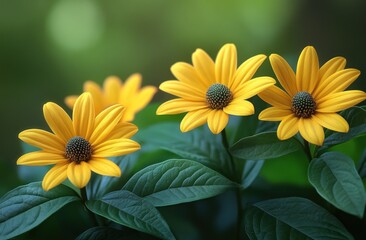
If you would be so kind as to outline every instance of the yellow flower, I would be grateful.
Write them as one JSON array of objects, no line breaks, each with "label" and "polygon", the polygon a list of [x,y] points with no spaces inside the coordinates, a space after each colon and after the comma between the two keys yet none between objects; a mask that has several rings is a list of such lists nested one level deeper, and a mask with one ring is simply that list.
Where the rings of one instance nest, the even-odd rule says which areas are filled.
[{"label": "yellow flower", "polygon": [[180,128],[182,132],[187,132],[206,123],[213,134],[218,134],[226,127],[230,115],[245,116],[254,114],[254,107],[252,103],[246,100],[257,94],[275,83],[275,80],[269,77],[260,77],[251,79],[266,57],[265,55],[258,55],[251,58],[246,61],[237,68],[237,52],[234,44],[226,44],[220,49],[215,62],[209,57],[205,51],[198,49],[192,54],[192,59],[193,65],[182,62],[178,62],[171,67],[171,71],[178,80],[165,81],[160,85],[160,89],[179,98],[167,101],[158,107],[157,112],[158,115],[165,114],[176,114],[188,112],[181,122]]},{"label": "yellow flower", "polygon": [[279,139],[284,140],[290,138],[299,132],[304,139],[309,142],[318,145],[322,145],[324,141],[324,134],[323,127],[340,132],[346,132],[350,129],[347,121],[336,112],[338,112],[353,106],[366,99],[366,93],[359,90],[352,90],[344,91],[350,84],[356,80],[360,73],[357,69],[345,68],[346,60],[341,57],[336,57],[326,62],[320,69],[316,50],[312,46],[307,46],[302,52],[299,58],[297,65],[296,75],[287,62],[280,56],[274,53],[270,57],[270,61],[273,69],[280,83],[285,91],[275,86],[273,86],[258,94],[260,98],[273,106],[262,111],[259,116],[259,120],[274,121],[281,121],[278,128],[277,133]]},{"label": "yellow flower", "polygon": [[[157,88],[153,86],[146,86],[140,89],[141,85],[142,78],[140,74],[132,74],[123,85],[122,81],[116,76],[111,76],[107,78],[104,82],[103,89],[100,88],[99,85],[94,82],[90,81],[85,82],[84,87],[84,92],[89,92],[92,94],[95,104],[95,109],[96,113],[99,113],[106,108],[114,104],[120,104],[126,108],[124,113],[120,121],[133,121],[136,113],[142,109],[151,101],[157,90]],[[67,96],[65,100],[66,105],[72,109],[78,96]]]},{"label": "yellow flower", "polygon": [[56,164],[47,173],[44,177],[42,184],[43,189],[46,191],[58,185],[68,178],[77,188],[84,188],[90,179],[92,171],[98,174],[117,177],[121,175],[121,171],[118,166],[106,157],[118,156],[130,153],[140,149],[140,145],[128,138],[132,137],[137,131],[137,127],[130,123],[120,121],[123,111],[123,107],[119,105],[114,105],[104,110],[96,116],[92,96],[88,93],[83,93],[75,102],[72,119],[67,114],[64,110],[55,103],[49,102],[44,105],[43,110],[45,119],[53,133],[39,129],[31,129],[23,131],[19,134],[19,138],[23,141],[40,149],[41,150],[25,154],[16,161],[18,165],[40,166]]}]

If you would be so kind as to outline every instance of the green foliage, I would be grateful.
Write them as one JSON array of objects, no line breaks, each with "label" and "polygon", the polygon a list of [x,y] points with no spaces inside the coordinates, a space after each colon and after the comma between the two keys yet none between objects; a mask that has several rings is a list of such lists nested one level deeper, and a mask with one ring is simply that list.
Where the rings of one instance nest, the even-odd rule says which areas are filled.
[{"label": "green foliage", "polygon": [[75,192],[69,188],[63,185],[61,185],[47,192],[42,189],[40,182],[36,182],[18,187],[4,195],[0,200],[0,239],[6,239],[14,237],[23,233],[35,227],[41,223],[54,213],[67,204],[71,202],[79,200],[79,198]]},{"label": "green foliage", "polygon": [[331,240],[338,239],[353,239],[352,235],[350,235],[341,222],[324,209],[311,201],[303,198],[293,197],[288,198],[274,199],[256,203],[245,211],[244,221],[245,223],[245,230],[250,239],[292,239],[296,240],[309,239],[327,239]]},{"label": "green foliage", "polygon": [[106,194],[101,200],[90,200],[86,202],[86,206],[93,212],[117,223],[140,231],[145,232],[164,239],[175,239],[169,228],[169,227],[156,208],[150,203],[142,198],[139,197],[133,193],[125,190],[121,190]]},{"label": "green foliage", "polygon": [[87,230],[81,234],[75,239],[78,240],[124,240],[131,239],[131,236],[127,237],[123,235],[123,232],[114,228],[108,227],[95,227]]},{"label": "green foliage", "polygon": [[353,160],[343,154],[335,152],[328,152],[323,154],[318,158],[312,160],[309,166],[308,173],[310,182],[316,189],[319,194],[328,201],[338,208],[344,211],[362,218],[364,213],[366,202],[366,195],[362,181],[356,170]]}]

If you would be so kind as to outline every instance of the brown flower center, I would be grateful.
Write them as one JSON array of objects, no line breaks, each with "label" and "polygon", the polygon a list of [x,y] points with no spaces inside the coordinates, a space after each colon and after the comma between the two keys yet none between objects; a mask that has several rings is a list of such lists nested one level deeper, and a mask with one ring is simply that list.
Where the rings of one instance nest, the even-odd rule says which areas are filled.
[{"label": "brown flower center", "polygon": [[298,117],[306,118],[310,118],[315,112],[316,108],[316,103],[311,94],[305,91],[301,91],[296,94],[292,99],[292,105],[291,109],[294,114]]},{"label": "brown flower center", "polygon": [[75,136],[68,141],[66,145],[65,154],[66,158],[67,158],[71,161],[78,163],[82,161],[87,161],[91,159],[92,153],[92,148],[90,143],[85,139],[79,136]]},{"label": "brown flower center", "polygon": [[206,101],[211,109],[222,109],[228,105],[231,101],[233,98],[232,94],[229,88],[222,84],[212,84],[208,89],[206,93]]}]

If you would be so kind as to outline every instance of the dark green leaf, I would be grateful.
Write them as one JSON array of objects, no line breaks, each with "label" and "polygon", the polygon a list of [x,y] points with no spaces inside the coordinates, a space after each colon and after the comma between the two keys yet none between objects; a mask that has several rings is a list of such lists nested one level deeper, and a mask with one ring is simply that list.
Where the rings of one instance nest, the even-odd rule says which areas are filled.
[{"label": "dark green leaf", "polygon": [[100,200],[90,200],[86,202],[87,207],[93,212],[115,222],[128,227],[165,239],[175,239],[169,228],[169,227],[156,208],[147,201],[128,191],[122,190],[112,192],[106,195]]},{"label": "dark green leaf", "polygon": [[250,239],[292,239],[296,240],[309,239],[336,240],[353,239],[352,235],[350,235],[340,221],[324,209],[307,199],[295,197],[286,198],[269,200],[257,203],[247,209],[244,214],[245,221],[245,230]]},{"label": "dark green leaf", "polygon": [[75,240],[126,240],[139,239],[136,237],[132,237],[125,232],[113,228],[107,227],[95,227],[87,230],[78,236]]},{"label": "dark green leaf", "polygon": [[365,178],[366,176],[366,149],[364,149],[364,150],[358,164],[358,172],[361,178]]},{"label": "dark green leaf", "polygon": [[0,200],[0,239],[8,239],[19,235],[37,226],[54,213],[68,203],[79,200],[79,198],[73,190],[63,185],[60,185],[46,192],[42,189],[41,182],[36,182],[16,188],[4,195]]},{"label": "dark green leaf", "polygon": [[282,141],[277,138],[276,132],[264,132],[249,137],[243,138],[233,145],[230,150],[233,155],[234,156],[240,159],[244,159],[257,160],[267,159],[279,157],[295,151],[299,150],[302,146],[298,140],[294,138],[287,139]]},{"label": "dark green leaf", "polygon": [[123,188],[130,191],[152,203],[155,206],[163,206],[172,205],[185,202],[189,202],[207,198],[217,195],[235,187],[235,184],[217,172],[201,164],[194,161],[182,159],[172,159],[146,167],[134,175],[130,179]]},{"label": "dark green leaf", "polygon": [[261,170],[264,163],[264,160],[247,160],[245,163],[243,170],[243,175],[242,184],[244,188],[245,188],[249,187],[259,174]]},{"label": "dark green leaf", "polygon": [[336,207],[346,212],[357,216],[362,217],[364,212],[366,201],[366,195],[362,181],[356,170],[353,160],[343,154],[336,152],[328,152],[312,160],[309,166],[308,173],[309,181],[316,189],[319,194],[325,199]]}]

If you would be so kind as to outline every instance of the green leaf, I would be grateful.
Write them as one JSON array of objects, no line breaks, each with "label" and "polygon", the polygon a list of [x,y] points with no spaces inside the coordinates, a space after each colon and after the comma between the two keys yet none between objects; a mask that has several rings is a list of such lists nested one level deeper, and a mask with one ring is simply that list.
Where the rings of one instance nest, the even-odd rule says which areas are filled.
[{"label": "green leaf", "polygon": [[302,148],[301,144],[296,138],[292,138],[285,140],[278,140],[276,132],[264,132],[248,137],[242,138],[237,142],[230,148],[230,152],[236,157],[240,159],[244,159],[257,160],[267,159],[279,157],[298,150]]},{"label": "green leaf", "polygon": [[136,237],[132,237],[126,232],[109,227],[95,227],[87,230],[78,236],[75,240],[124,240],[139,239]]},{"label": "green leaf", "polygon": [[308,170],[308,175],[310,183],[314,186],[319,194],[325,199],[336,207],[350,214],[358,216],[362,218],[364,212],[366,201],[366,195],[362,181],[356,170],[353,160],[343,154],[336,152],[326,152],[318,158],[313,159],[310,164]]},{"label": "green leaf", "polygon": [[243,176],[242,183],[243,188],[245,188],[249,187],[259,174],[261,170],[264,163],[264,160],[247,160],[245,163],[242,176]]},{"label": "green leaf", "polygon": [[366,176],[366,149],[365,149],[362,154],[358,164],[358,171],[361,178],[365,178]]},{"label": "green leaf", "polygon": [[145,199],[152,203],[155,206],[165,206],[194,201],[211,197],[229,190],[236,186],[235,184],[217,172],[201,164],[194,161],[182,159],[172,159],[149,166],[143,169],[132,176],[123,188],[124,190],[128,190]]},{"label": "green leaf", "polygon": [[41,182],[37,182],[15,188],[0,199],[0,239],[8,239],[19,235],[34,228],[62,207],[71,202],[79,200],[79,198],[73,190],[63,185],[60,185],[46,192],[42,189]]},{"label": "green leaf", "polygon": [[175,239],[169,228],[169,227],[156,208],[150,203],[131,192],[123,190],[112,192],[106,195],[100,200],[90,200],[86,202],[87,207],[93,212],[115,222],[142,232],[148,233],[163,239]]},{"label": "green leaf", "polygon": [[340,221],[324,209],[311,201],[303,198],[293,197],[288,198],[274,199],[257,203],[247,209],[244,214],[245,230],[250,239],[292,239],[296,240],[309,239],[336,240],[353,239],[352,235],[350,235]]},{"label": "green leaf", "polygon": [[144,130],[142,130],[139,136],[140,140],[145,142],[146,144],[150,144],[173,153],[183,158],[188,159],[195,160],[215,170],[223,173],[226,175],[230,175],[229,166],[229,157],[222,143],[221,135],[215,135],[210,132],[207,127],[204,127],[196,129],[187,133],[180,132],[179,127],[179,123],[164,123],[160,124],[154,125]]},{"label": "green leaf", "polygon": [[353,138],[362,134],[366,133],[366,110],[360,107],[355,106],[346,110],[341,112],[340,115],[348,122],[349,126],[349,130],[347,133],[335,132],[327,129],[325,132],[326,136],[325,140],[322,146],[317,149],[320,154],[330,147],[347,141]]}]

